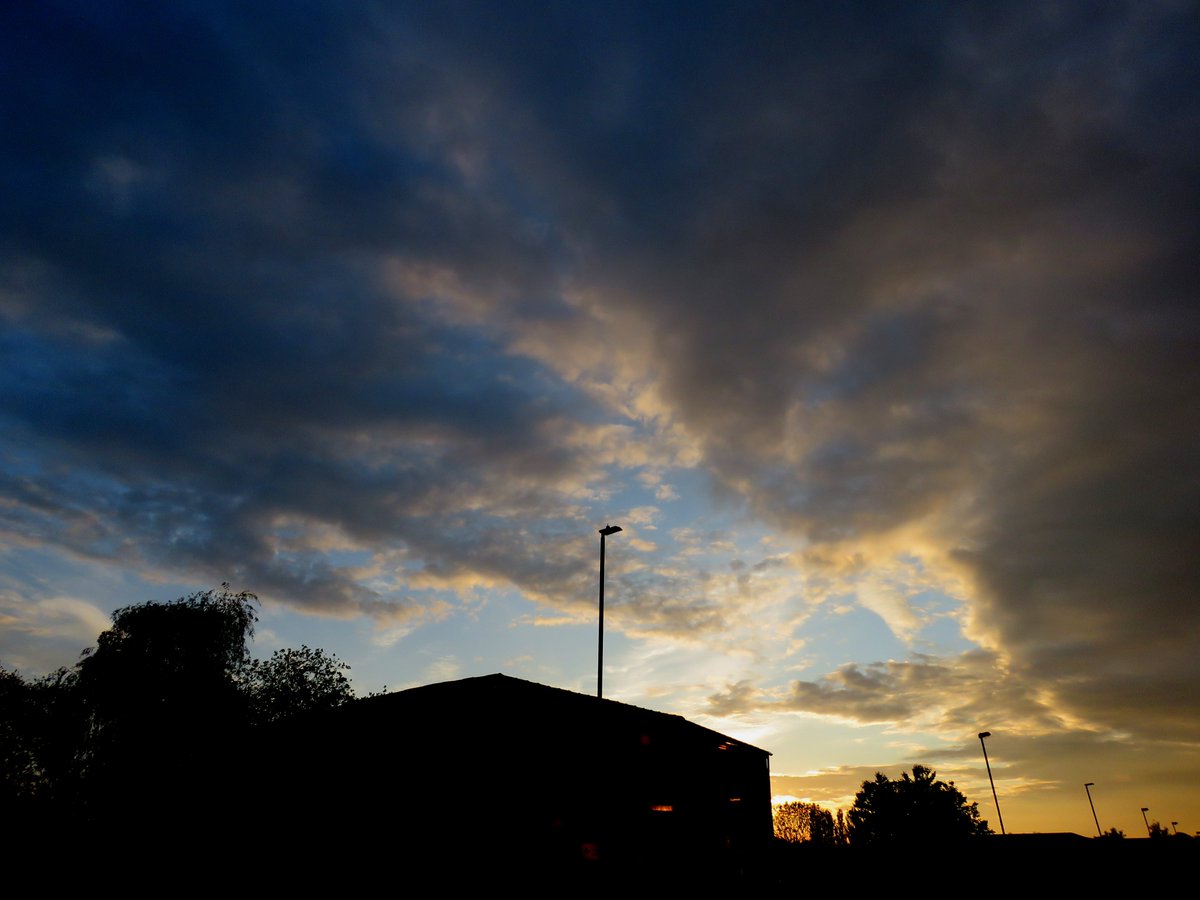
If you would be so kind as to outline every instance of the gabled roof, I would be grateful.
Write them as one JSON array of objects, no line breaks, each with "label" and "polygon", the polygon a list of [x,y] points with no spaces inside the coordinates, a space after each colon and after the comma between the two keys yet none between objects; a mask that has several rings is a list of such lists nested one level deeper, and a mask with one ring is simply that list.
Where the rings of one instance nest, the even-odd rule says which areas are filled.
[{"label": "gabled roof", "polygon": [[413,739],[412,725],[420,728],[421,740],[461,740],[481,733],[504,734],[518,740],[571,740],[621,742],[627,738],[645,744],[652,741],[659,744],[696,749],[705,748],[769,757],[769,752],[694,723],[679,716],[531,682],[497,673],[428,685],[355,701],[336,710],[340,721],[389,722]]},{"label": "gabled roof", "polygon": [[311,715],[296,716],[262,732],[252,755],[262,761],[256,792],[288,840],[308,840],[311,822],[359,823],[353,839],[386,856],[399,852],[406,866],[422,865],[439,872],[519,872],[522,880],[541,877],[557,893],[580,876],[593,888],[600,873],[621,883],[632,877],[665,879],[674,887],[683,871],[707,882],[765,846],[772,832],[768,752],[673,715],[497,674],[429,685],[358,700]]}]

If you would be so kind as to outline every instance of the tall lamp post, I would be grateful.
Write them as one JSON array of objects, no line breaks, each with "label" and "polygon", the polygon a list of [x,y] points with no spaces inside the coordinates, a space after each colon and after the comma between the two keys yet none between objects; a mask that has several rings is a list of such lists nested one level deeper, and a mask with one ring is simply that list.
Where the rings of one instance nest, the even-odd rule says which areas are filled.
[{"label": "tall lamp post", "polygon": [[1002,836],[1006,834],[992,775],[986,749],[986,745],[984,739],[991,736],[990,732],[985,731],[978,734],[985,759],[985,765],[987,769],[994,801],[1001,829]]},{"label": "tall lamp post", "polygon": [[1146,814],[1149,808],[1147,807],[1141,807],[1140,810],[1143,816],[1145,826],[1147,830],[1148,836],[1152,836],[1148,822]]},{"label": "tall lamp post", "polygon": [[1094,820],[1097,828],[1098,836],[1102,836],[1102,832],[1100,828],[1094,805],[1090,791],[1090,787],[1096,784],[1092,782],[1089,782],[1084,785],[1088,796],[1089,804],[1093,813]]},{"label": "tall lamp post", "polygon": [[607,525],[599,530],[600,538],[599,598],[599,627],[598,648],[597,699],[602,699],[603,650],[604,632],[604,594],[605,572],[605,540],[607,536],[623,531],[620,526]]}]

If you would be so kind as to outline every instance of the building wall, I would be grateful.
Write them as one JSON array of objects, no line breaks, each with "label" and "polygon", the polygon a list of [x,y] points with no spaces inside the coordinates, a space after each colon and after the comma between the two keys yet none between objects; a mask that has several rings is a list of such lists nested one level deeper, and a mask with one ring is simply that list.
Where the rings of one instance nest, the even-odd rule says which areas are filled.
[{"label": "building wall", "polygon": [[394,853],[424,860],[445,854],[490,865],[513,864],[547,871],[581,866],[668,871],[729,868],[765,848],[771,836],[768,754],[676,717],[504,677],[488,676],[359,701],[329,713],[286,724],[265,737],[260,755],[273,761],[263,772],[262,793],[272,806],[297,822],[302,810],[345,823],[374,822],[383,834],[357,833],[357,840],[389,845]]}]

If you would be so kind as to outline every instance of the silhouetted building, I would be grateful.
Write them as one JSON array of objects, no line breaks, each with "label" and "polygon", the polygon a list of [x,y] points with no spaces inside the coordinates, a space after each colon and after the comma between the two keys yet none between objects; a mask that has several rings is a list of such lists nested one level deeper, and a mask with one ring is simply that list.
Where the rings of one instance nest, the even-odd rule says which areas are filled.
[{"label": "silhouetted building", "polygon": [[539,875],[568,872],[682,874],[689,878],[736,874],[770,842],[772,833],[768,752],[672,715],[495,674],[426,686],[356,701],[326,713],[293,719],[272,730],[258,757],[264,762],[265,800],[274,820],[297,840],[312,821],[338,822],[348,841],[414,864],[476,864]]}]

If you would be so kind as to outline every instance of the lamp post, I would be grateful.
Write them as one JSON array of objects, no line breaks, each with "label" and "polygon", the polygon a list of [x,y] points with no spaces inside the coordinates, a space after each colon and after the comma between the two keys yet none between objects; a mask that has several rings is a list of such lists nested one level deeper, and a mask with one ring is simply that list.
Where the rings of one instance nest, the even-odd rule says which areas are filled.
[{"label": "lamp post", "polygon": [[1172,821],[1171,824],[1173,830],[1173,834],[1178,835],[1178,831],[1177,827],[1178,823],[1177,821]]},{"label": "lamp post", "polygon": [[1084,785],[1088,796],[1089,804],[1093,813],[1094,820],[1097,828],[1098,836],[1102,836],[1102,832],[1100,828],[1093,801],[1090,792],[1090,787],[1095,785],[1095,783],[1089,782]]},{"label": "lamp post", "polygon": [[620,526],[607,525],[599,530],[600,538],[599,600],[599,626],[598,649],[597,698],[602,700],[603,647],[604,633],[604,592],[605,570],[605,540],[607,536],[623,531]]},{"label": "lamp post", "polygon": [[1148,836],[1152,836],[1148,822],[1146,814],[1149,808],[1147,807],[1141,807],[1140,810],[1143,816],[1144,823],[1147,830]]},{"label": "lamp post", "polygon": [[986,749],[986,745],[984,739],[991,736],[990,732],[985,731],[978,734],[985,760],[994,801],[1001,829],[1002,836],[1006,834],[992,775]]}]

